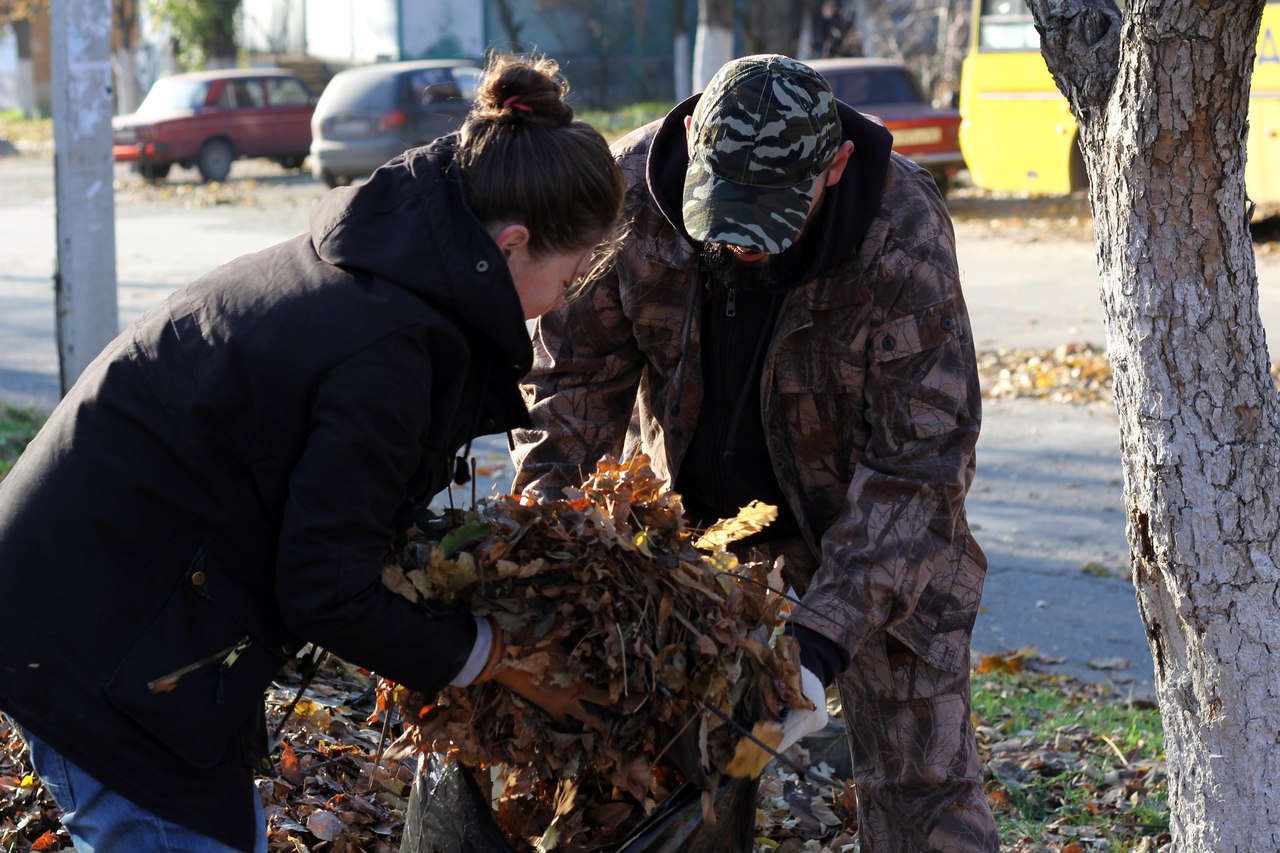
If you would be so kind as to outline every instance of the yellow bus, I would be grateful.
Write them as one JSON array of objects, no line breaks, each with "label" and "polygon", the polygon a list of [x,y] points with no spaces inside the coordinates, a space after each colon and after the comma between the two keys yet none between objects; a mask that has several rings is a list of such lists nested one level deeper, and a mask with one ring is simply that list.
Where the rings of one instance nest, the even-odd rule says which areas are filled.
[{"label": "yellow bus", "polygon": [[[1077,143],[1077,124],[1045,64],[1031,14],[1024,0],[975,0],[970,48],[962,66],[960,101],[960,143],[973,183],[983,189],[1044,194],[1065,194],[1088,185]],[[1252,83],[1247,144],[1246,183],[1252,200],[1258,203],[1280,203],[1280,0],[1268,0],[1263,16]]]}]

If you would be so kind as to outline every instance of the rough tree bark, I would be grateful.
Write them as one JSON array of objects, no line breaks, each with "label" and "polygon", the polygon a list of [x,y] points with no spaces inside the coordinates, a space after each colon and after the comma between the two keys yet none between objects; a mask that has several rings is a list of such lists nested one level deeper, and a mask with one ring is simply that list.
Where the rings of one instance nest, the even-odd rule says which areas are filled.
[{"label": "rough tree bark", "polygon": [[1081,146],[1090,178],[1102,296],[1123,455],[1129,539],[1138,604],[1155,659],[1157,690],[1165,728],[1174,850],[1184,853],[1280,849],[1280,527],[1276,522],[1280,490],[1280,399],[1269,373],[1244,181],[1245,132],[1251,73],[1264,0],[1131,0],[1123,17],[1109,0],[1030,0],[1049,66],[1079,121]]}]

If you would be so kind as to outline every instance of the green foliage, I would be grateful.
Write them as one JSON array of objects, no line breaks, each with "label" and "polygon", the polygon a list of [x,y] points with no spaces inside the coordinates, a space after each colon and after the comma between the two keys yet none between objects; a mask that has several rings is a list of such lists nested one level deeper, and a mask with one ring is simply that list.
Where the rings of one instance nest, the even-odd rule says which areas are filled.
[{"label": "green foliage", "polygon": [[5,404],[0,404],[0,479],[4,478],[44,421],[45,417],[33,409],[16,408]]},{"label": "green foliage", "polygon": [[13,143],[26,143],[36,146],[52,143],[53,133],[51,118],[26,119],[21,111],[16,109],[0,112],[0,139],[5,139]]},{"label": "green foliage", "polygon": [[170,25],[179,49],[179,62],[185,69],[203,69],[212,61],[226,62],[236,56],[235,19],[241,0],[150,0],[150,7],[153,14]]},{"label": "green foliage", "polygon": [[665,102],[641,102],[631,104],[612,110],[592,110],[579,112],[578,117],[595,127],[611,143],[634,129],[663,116],[672,108],[673,104]]}]

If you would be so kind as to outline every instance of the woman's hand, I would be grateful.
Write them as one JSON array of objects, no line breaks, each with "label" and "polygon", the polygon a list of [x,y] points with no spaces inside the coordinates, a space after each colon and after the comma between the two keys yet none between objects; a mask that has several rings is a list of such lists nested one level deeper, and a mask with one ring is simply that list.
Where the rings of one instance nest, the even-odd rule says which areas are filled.
[{"label": "woman's hand", "polygon": [[568,675],[564,653],[558,641],[541,641],[525,646],[508,645],[504,634],[494,623],[493,628],[494,641],[489,660],[477,681],[492,680],[541,708],[562,724],[572,717],[599,732],[607,731],[608,725],[602,711],[611,704],[609,694],[600,688],[575,680]]}]

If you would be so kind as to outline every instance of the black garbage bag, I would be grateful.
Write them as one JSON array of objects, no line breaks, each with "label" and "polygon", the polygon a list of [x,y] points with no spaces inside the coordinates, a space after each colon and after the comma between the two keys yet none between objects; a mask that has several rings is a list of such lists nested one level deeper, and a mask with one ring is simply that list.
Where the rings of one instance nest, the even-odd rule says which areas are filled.
[{"label": "black garbage bag", "polygon": [[488,800],[468,769],[456,763],[444,761],[435,756],[428,755],[415,781],[407,812],[400,853],[515,853],[493,817]]},{"label": "black garbage bag", "polygon": [[[713,797],[715,823],[704,820],[701,787],[689,781],[680,784],[621,841],[596,848],[602,853],[748,853],[753,849],[759,779],[730,779],[720,783]],[[466,767],[432,758],[417,779],[406,817],[401,853],[514,853],[494,819],[488,801]]]},{"label": "black garbage bag", "polygon": [[714,823],[705,820],[702,802],[702,789],[687,781],[676,787],[620,844],[604,849],[618,853],[749,853],[754,845],[756,808],[759,778],[729,779],[719,785],[713,797]]}]

